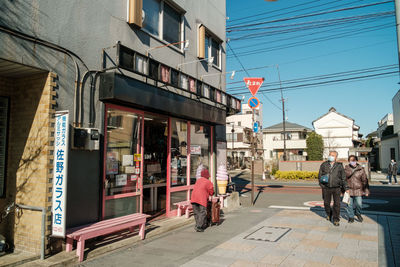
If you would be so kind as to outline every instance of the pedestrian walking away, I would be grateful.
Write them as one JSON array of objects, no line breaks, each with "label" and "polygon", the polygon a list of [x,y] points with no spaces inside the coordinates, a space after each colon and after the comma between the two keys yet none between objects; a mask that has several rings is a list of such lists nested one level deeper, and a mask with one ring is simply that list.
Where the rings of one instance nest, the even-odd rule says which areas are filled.
[{"label": "pedestrian walking away", "polygon": [[[340,197],[341,193],[348,192],[347,183],[344,169],[343,164],[336,161],[337,160],[338,152],[334,151],[330,151],[327,161],[321,164],[318,176],[320,186],[322,190],[322,195],[324,203],[324,207],[326,214],[326,219],[330,221],[333,219],[333,223],[335,226],[339,226],[340,216]],[[330,204],[333,197],[333,208],[331,208]]]},{"label": "pedestrian walking away", "polygon": [[350,201],[347,207],[347,212],[349,217],[348,222],[353,224],[355,215],[360,223],[364,220],[361,215],[362,207],[362,198],[364,195],[367,197],[370,195],[369,186],[367,175],[364,168],[358,163],[358,157],[354,155],[350,155],[348,159],[349,164],[345,166],[345,170],[347,185],[349,189]]},{"label": "pedestrian walking away", "polygon": [[203,232],[207,225],[207,204],[209,196],[212,196],[214,193],[213,185],[209,179],[210,175],[207,168],[203,167],[200,177],[196,181],[192,194],[191,199],[196,224],[194,229],[198,232]]},{"label": "pedestrian walking away", "polygon": [[395,159],[392,159],[390,163],[389,162],[388,171],[388,175],[389,183],[387,184],[391,185],[392,177],[393,176],[395,184],[397,184],[397,180],[396,176],[398,171],[397,161],[396,163]]}]

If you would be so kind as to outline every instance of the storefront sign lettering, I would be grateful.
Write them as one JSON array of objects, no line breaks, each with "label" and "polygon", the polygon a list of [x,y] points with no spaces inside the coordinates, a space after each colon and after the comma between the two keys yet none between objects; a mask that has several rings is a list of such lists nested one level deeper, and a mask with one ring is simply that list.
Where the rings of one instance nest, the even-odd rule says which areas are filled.
[{"label": "storefront sign lettering", "polygon": [[56,119],[55,126],[55,133],[54,156],[53,179],[52,209],[53,218],[52,219],[52,236],[65,237],[66,194],[67,174],[68,147],[69,139],[69,116],[68,111],[61,111],[56,113],[55,118]]},{"label": "storefront sign lettering", "polygon": [[201,155],[201,146],[199,145],[191,145],[190,148],[190,153],[193,155]]}]

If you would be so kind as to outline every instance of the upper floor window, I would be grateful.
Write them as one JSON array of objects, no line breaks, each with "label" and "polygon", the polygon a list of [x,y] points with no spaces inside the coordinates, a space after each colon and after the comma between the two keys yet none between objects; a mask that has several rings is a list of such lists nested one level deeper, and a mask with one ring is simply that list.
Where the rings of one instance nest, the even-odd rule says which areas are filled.
[{"label": "upper floor window", "polygon": [[201,58],[208,58],[213,57],[213,65],[218,68],[221,69],[221,48],[222,42],[215,37],[211,32],[206,29],[204,25],[200,25],[199,28],[198,49],[198,57]]},{"label": "upper floor window", "polygon": [[[144,14],[143,27],[146,31],[169,43],[176,43],[182,41],[182,34],[183,30],[182,21],[182,14],[163,0],[143,0],[143,10]],[[181,48],[183,44],[175,44],[176,47]]]}]

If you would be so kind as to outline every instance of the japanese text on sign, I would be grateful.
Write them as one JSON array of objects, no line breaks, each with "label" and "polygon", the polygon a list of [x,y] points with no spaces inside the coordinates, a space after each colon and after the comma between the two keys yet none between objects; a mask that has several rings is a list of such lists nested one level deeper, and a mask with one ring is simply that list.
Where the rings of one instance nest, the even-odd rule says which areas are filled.
[{"label": "japanese text on sign", "polygon": [[52,210],[53,217],[52,220],[52,235],[54,236],[65,237],[65,227],[66,189],[68,148],[69,126],[69,116],[68,112],[57,112],[55,116],[56,121],[55,124],[55,133],[54,156],[53,181]]}]

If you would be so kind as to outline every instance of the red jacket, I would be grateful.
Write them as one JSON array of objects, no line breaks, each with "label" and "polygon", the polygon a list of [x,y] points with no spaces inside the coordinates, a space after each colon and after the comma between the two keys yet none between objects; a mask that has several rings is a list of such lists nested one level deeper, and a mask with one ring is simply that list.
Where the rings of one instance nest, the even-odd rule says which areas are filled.
[{"label": "red jacket", "polygon": [[197,203],[205,207],[207,207],[207,205],[208,197],[214,194],[213,184],[208,179],[204,178],[200,178],[196,181],[191,197],[191,202],[193,203]]}]

